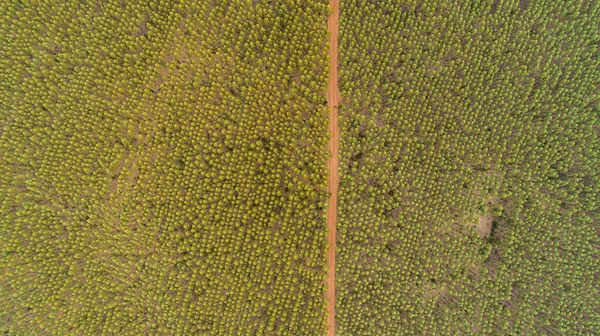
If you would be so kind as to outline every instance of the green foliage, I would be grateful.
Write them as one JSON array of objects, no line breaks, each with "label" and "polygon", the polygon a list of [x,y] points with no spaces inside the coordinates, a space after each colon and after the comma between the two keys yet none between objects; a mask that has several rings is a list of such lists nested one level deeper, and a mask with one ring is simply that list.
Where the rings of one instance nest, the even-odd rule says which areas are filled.
[{"label": "green foliage", "polygon": [[327,78],[326,1],[109,1],[3,1],[0,5],[0,116],[0,329],[11,335],[116,335],[233,334],[317,335],[325,330],[324,272],[325,258],[326,147],[327,109],[322,105]]},{"label": "green foliage", "polygon": [[598,100],[600,59],[598,47],[600,22],[597,1],[388,1],[347,1],[341,1],[340,46],[340,183],[338,213],[337,289],[336,316],[339,335],[537,335],[548,334],[583,335],[600,334],[599,247],[600,154]]}]

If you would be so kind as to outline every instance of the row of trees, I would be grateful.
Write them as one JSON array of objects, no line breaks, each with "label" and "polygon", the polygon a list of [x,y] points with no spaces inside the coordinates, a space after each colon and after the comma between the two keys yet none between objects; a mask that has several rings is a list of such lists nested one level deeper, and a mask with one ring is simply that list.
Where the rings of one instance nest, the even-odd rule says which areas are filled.
[{"label": "row of trees", "polygon": [[567,5],[556,1],[406,1],[402,5],[392,1],[341,1],[340,46],[341,102],[340,113],[340,170],[336,317],[339,335],[475,335],[600,334],[598,304],[599,293],[598,226],[599,177],[598,40],[600,21],[597,2],[573,1]]},{"label": "row of trees", "polygon": [[325,331],[325,233],[327,113],[323,98],[327,80],[326,1],[119,1],[91,1],[2,2],[0,23],[0,98],[2,121],[0,136],[0,297],[0,326],[10,334],[112,335],[233,334],[317,335]]}]

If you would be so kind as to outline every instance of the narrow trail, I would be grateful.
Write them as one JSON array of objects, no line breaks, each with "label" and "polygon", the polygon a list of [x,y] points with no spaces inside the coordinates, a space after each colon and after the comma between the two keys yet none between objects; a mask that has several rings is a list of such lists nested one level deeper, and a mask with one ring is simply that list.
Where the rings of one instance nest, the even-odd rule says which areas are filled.
[{"label": "narrow trail", "polygon": [[339,0],[330,0],[330,4],[333,8],[333,12],[328,19],[328,29],[330,33],[329,39],[330,73],[327,94],[328,108],[330,109],[329,124],[329,130],[331,137],[328,148],[332,155],[327,164],[328,168],[328,191],[331,195],[328,202],[327,217],[327,224],[329,231],[327,241],[329,248],[327,252],[327,259],[328,267],[326,297],[328,299],[327,308],[327,325],[328,327],[327,336],[335,336],[335,260],[336,238],[337,202],[337,191],[339,182],[338,171],[338,147],[339,141],[338,118],[338,106],[340,98],[338,83],[337,63],[338,47]]}]

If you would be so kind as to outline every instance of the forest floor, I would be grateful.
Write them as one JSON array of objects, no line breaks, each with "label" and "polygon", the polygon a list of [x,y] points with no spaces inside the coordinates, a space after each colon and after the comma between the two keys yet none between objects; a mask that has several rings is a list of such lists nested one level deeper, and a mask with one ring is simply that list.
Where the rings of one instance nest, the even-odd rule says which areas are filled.
[{"label": "forest floor", "polygon": [[339,141],[338,118],[338,105],[340,98],[338,84],[337,51],[339,15],[338,0],[330,0],[330,4],[333,9],[333,12],[328,19],[328,29],[330,33],[329,38],[330,74],[327,92],[328,109],[330,109],[329,124],[329,131],[331,135],[328,148],[332,155],[328,162],[328,191],[330,195],[327,212],[327,224],[329,233],[327,240],[329,248],[327,252],[328,271],[327,282],[326,299],[328,299],[327,308],[328,315],[327,320],[328,330],[327,335],[331,336],[335,335],[335,265],[337,202],[337,191],[339,182],[338,171],[338,147]]}]

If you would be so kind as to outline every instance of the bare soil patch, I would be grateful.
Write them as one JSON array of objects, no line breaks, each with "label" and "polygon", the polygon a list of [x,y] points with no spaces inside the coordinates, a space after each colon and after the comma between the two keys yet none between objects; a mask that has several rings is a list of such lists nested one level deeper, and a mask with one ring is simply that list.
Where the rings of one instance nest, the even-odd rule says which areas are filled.
[{"label": "bare soil patch", "polygon": [[498,205],[499,201],[498,197],[493,197],[485,202],[485,209],[483,214],[477,215],[476,227],[476,231],[482,236],[480,237],[486,238],[490,236],[492,228],[494,217],[492,213],[493,208]]},{"label": "bare soil patch", "polygon": [[476,229],[479,234],[483,237],[489,237],[491,233],[492,223],[493,220],[491,214],[488,214],[484,215],[478,216],[478,222],[476,226]]}]

